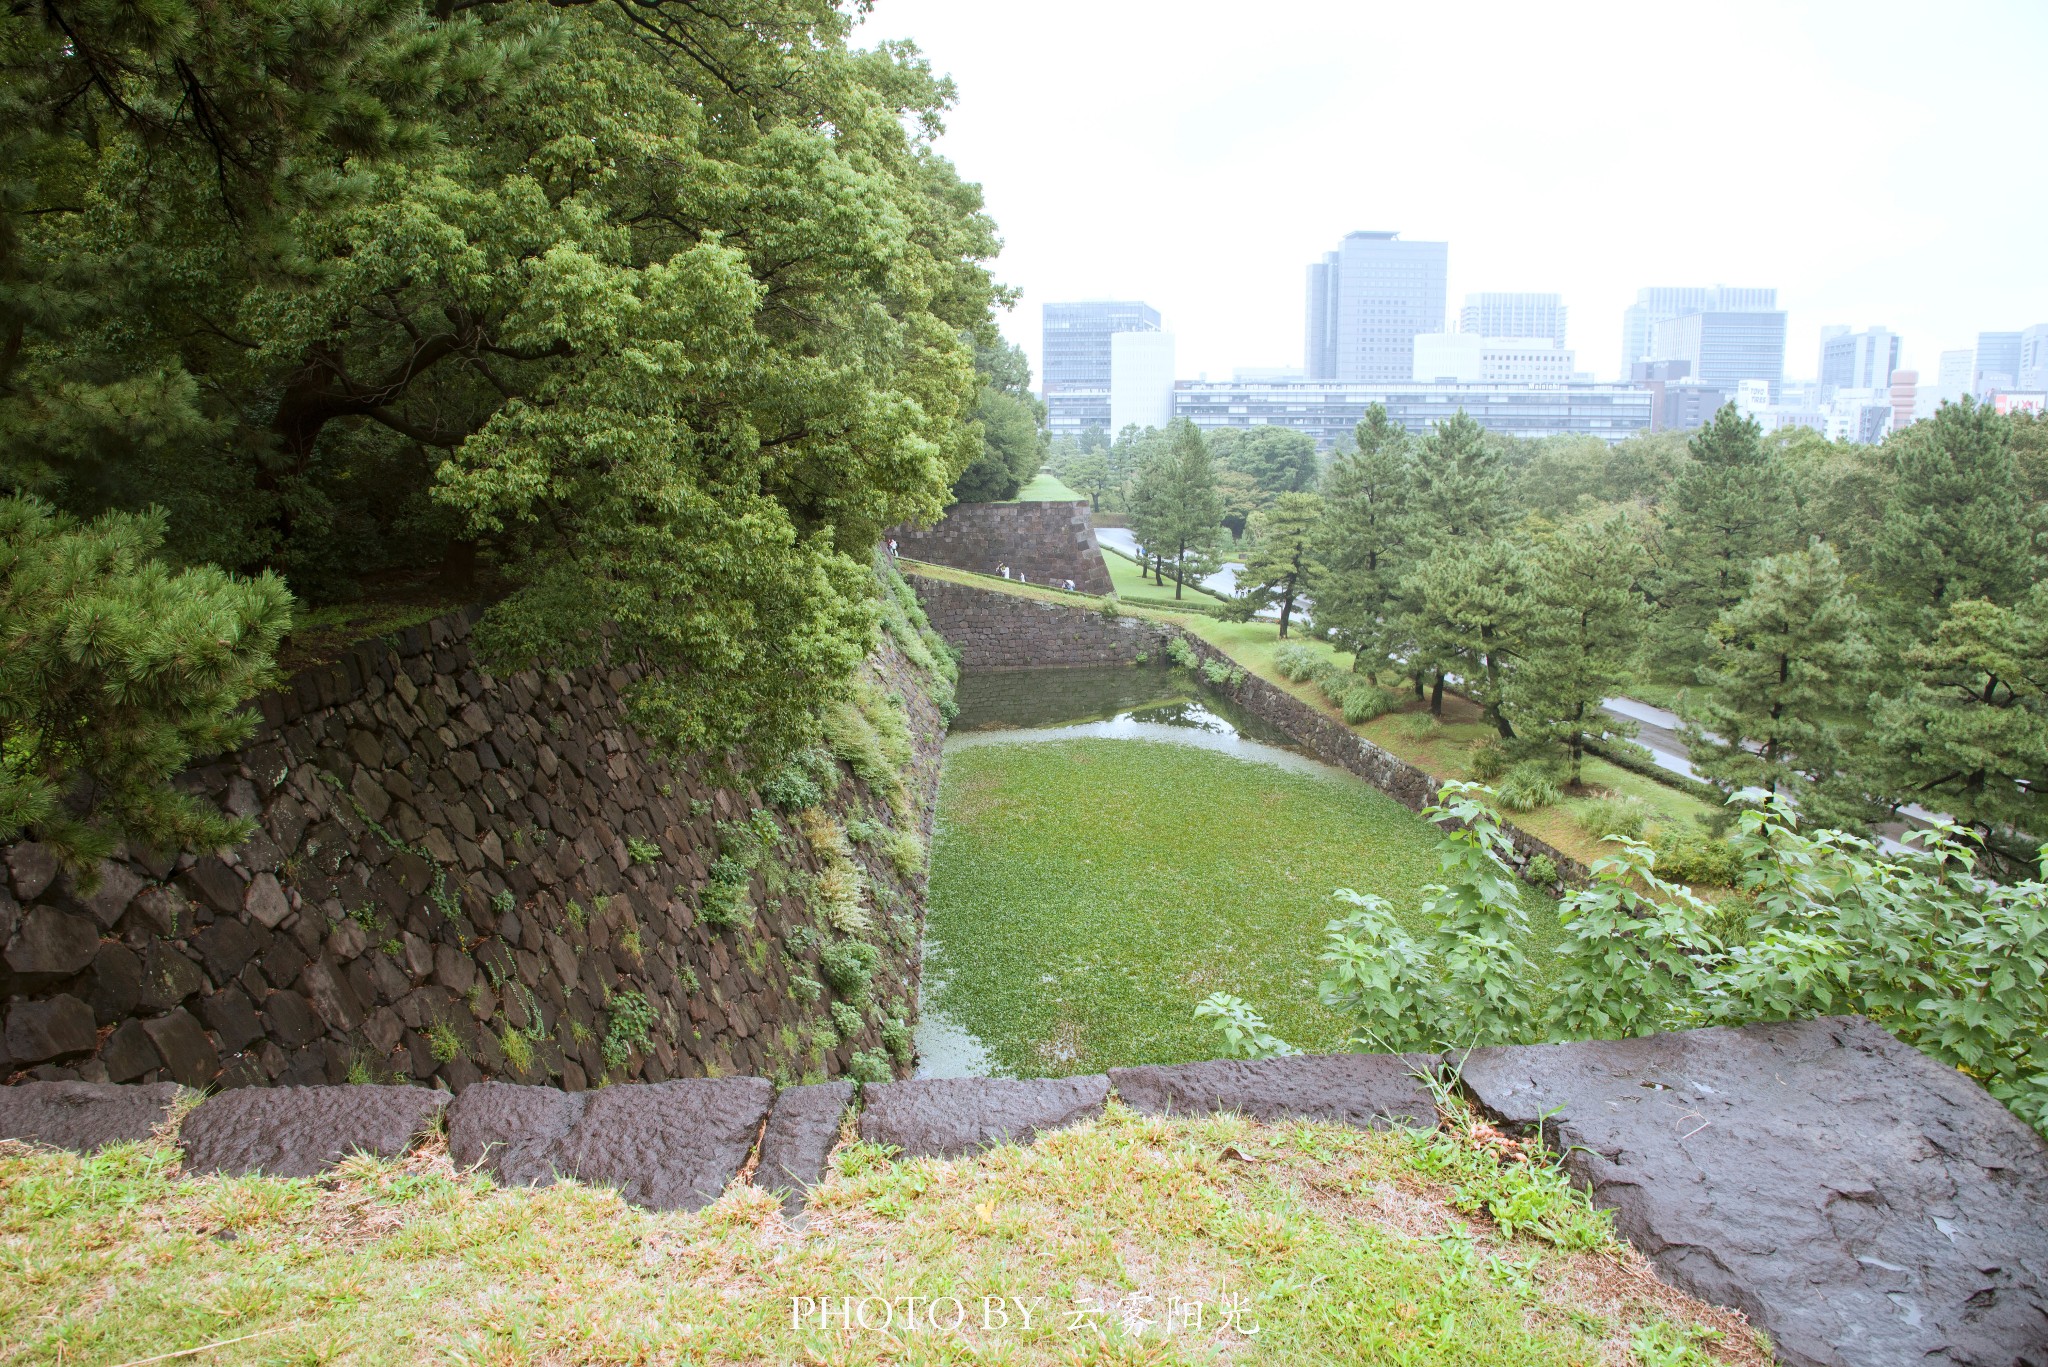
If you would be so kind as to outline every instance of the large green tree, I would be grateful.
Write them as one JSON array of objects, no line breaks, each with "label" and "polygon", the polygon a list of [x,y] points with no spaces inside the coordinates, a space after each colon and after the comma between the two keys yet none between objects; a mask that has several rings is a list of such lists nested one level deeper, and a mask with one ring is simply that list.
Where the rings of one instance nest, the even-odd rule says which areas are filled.
[{"label": "large green tree", "polygon": [[1734,606],[1747,591],[1753,562],[1782,549],[1783,503],[1758,425],[1729,404],[1688,441],[1690,459],[1670,486],[1664,501],[1663,562],[1653,588],[1660,611],[1660,652],[1669,670],[1678,676],[1689,673],[1707,653],[1707,632],[1721,614]]},{"label": "large green tree", "polygon": [[1204,436],[1192,423],[1182,418],[1168,428],[1163,445],[1154,448],[1137,475],[1131,499],[1133,535],[1148,554],[1174,577],[1177,599],[1183,596],[1185,582],[1208,571],[1220,527],[1221,507],[1215,476]]},{"label": "large green tree", "polygon": [[1232,471],[1244,474],[1263,497],[1262,508],[1281,494],[1313,491],[1316,485],[1320,469],[1314,440],[1309,434],[1282,427],[1266,425],[1244,428],[1221,428],[1210,434],[1213,459],[1220,472]]},{"label": "large green tree", "polygon": [[1765,558],[1755,564],[1746,595],[1716,618],[1710,634],[1711,649],[1701,674],[1702,692],[1689,697],[1684,712],[1688,748],[1699,772],[1727,792],[1754,785],[1796,799],[1820,825],[1841,814],[1835,784],[1849,758],[1874,662],[1868,638],[1869,618],[1849,588],[1836,553],[1827,543],[1816,541],[1803,550]]},{"label": "large green tree", "polygon": [[1933,419],[1914,424],[1882,448],[1883,511],[1871,551],[1875,583],[1902,603],[1921,632],[1929,632],[1952,605],[1976,598],[2009,605],[2028,589],[2036,567],[2032,522],[2011,446],[2011,425],[1987,405],[1978,405],[1966,396],[1960,404],[1943,404]]},{"label": "large green tree", "polygon": [[993,347],[992,225],[932,142],[953,92],[907,46],[849,47],[855,14],[823,0],[484,0],[274,0],[259,6],[45,0],[0,18],[7,119],[0,147],[0,478],[77,514],[164,505],[168,553],[237,570],[273,569],[312,600],[354,593],[366,572],[441,568],[458,585],[479,560],[506,590],[478,638],[507,667],[542,658],[563,667],[634,652],[654,666],[635,698],[636,720],[653,738],[679,746],[781,748],[796,742],[872,642],[868,552],[887,525],[937,516],[955,479],[984,448],[975,349]]},{"label": "large green tree", "polygon": [[1452,417],[1436,424],[1417,446],[1410,506],[1414,538],[1435,548],[1454,541],[1487,539],[1503,529],[1511,519],[1508,476],[1500,447],[1490,442],[1479,424],[1461,409]]},{"label": "large green tree", "polygon": [[1013,498],[1021,487],[1036,475],[1046,456],[1042,404],[1030,393],[1028,363],[1020,348],[1007,342],[978,349],[975,368],[982,381],[973,414],[982,438],[982,451],[954,483],[954,496],[961,502],[992,502]]},{"label": "large green tree", "polygon": [[1375,680],[1398,647],[1399,587],[1411,523],[1409,509],[1414,457],[1410,438],[1380,404],[1372,404],[1356,426],[1351,447],[1337,456],[1326,473],[1324,514],[1316,536],[1315,557],[1322,567],[1316,588],[1315,621],[1341,648],[1354,654],[1354,667]]},{"label": "large green tree", "polygon": [[1431,714],[1440,715],[1447,677],[1458,676],[1461,691],[1478,704],[1503,738],[1515,737],[1505,704],[1510,669],[1529,621],[1526,553],[1510,538],[1499,537],[1477,543],[1458,541],[1446,543],[1416,565],[1403,584],[1414,645],[1413,661],[1432,676],[1430,703]]},{"label": "large green tree", "polygon": [[1550,741],[1565,752],[1569,782],[1579,784],[1586,743],[1604,733],[1633,734],[1632,724],[1602,712],[1601,701],[1623,688],[1641,635],[1643,604],[1639,586],[1644,558],[1640,537],[1624,515],[1615,514],[1598,523],[1567,528],[1540,544],[1528,561],[1528,589],[1519,658],[1506,687],[1507,707],[1519,736]]},{"label": "large green tree", "polygon": [[1253,544],[1241,575],[1240,592],[1279,605],[1278,636],[1286,638],[1298,598],[1320,579],[1320,567],[1315,558],[1315,539],[1323,509],[1323,499],[1310,492],[1280,493],[1270,508],[1254,515],[1252,522]]}]

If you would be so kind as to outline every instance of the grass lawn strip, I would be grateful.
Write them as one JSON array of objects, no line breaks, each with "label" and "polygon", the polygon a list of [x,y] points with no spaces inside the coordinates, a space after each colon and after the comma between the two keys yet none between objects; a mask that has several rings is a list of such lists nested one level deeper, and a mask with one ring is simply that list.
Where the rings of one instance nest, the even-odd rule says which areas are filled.
[{"label": "grass lawn strip", "polygon": [[[0,1144],[1,1363],[124,1362],[199,1349],[198,1362],[519,1363],[1415,1362],[1512,1367],[1633,1362],[1758,1364],[1767,1360],[1742,1319],[1668,1289],[1547,1166],[1500,1165],[1485,1127],[1386,1134],[1307,1124],[1264,1126],[1233,1117],[1163,1122],[1113,1106],[1105,1120],[963,1161],[894,1161],[869,1145],[844,1145],[801,1230],[788,1224],[770,1194],[740,1183],[699,1214],[651,1215],[596,1187],[501,1190],[481,1175],[454,1171],[441,1144],[396,1163],[357,1158],[321,1180],[185,1178],[166,1139],[86,1157]],[[825,1327],[796,1298],[831,1296],[894,1302],[892,1332]],[[983,1328],[984,1297],[1007,1297],[1009,1327]],[[921,1319],[915,1331],[903,1325],[909,1295]]]},{"label": "grass lawn strip", "polygon": [[1022,487],[1012,501],[1018,502],[1039,501],[1056,501],[1079,502],[1086,501],[1084,496],[1070,488],[1056,476],[1046,471],[1041,471]]},{"label": "grass lawn strip", "polygon": [[[1215,1056],[1218,1036],[1192,1010],[1210,992],[1229,992],[1254,1004],[1279,1036],[1310,1053],[1348,1048],[1347,1018],[1316,1001],[1324,925],[1347,909],[1330,896],[1340,885],[1378,894],[1409,915],[1436,876],[1437,830],[1363,780],[1340,772],[1300,773],[1209,751],[1160,742],[1086,738],[953,748],[946,755],[928,896],[926,980],[930,1003],[980,1039],[1002,1071],[1024,1077],[1099,1072],[1114,1066],[1192,1061]],[[1562,931],[1550,898],[1524,888],[1530,931],[1523,947],[1541,973]]]}]

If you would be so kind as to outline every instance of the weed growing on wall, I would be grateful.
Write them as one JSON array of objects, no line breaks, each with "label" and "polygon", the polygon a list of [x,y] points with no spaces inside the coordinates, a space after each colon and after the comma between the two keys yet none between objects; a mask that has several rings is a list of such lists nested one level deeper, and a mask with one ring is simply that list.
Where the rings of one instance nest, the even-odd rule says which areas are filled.
[{"label": "weed growing on wall", "polygon": [[634,991],[613,993],[608,1002],[609,1022],[601,1050],[608,1069],[616,1070],[625,1067],[634,1051],[647,1049],[651,1042],[651,1030],[658,1018],[644,994]]}]

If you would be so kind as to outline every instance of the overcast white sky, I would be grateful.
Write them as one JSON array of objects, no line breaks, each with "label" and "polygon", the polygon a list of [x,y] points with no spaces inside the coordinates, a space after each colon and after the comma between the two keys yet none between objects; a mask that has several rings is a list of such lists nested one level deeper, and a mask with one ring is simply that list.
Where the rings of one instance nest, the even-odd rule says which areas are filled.
[{"label": "overcast white sky", "polygon": [[1450,313],[1471,290],[1545,290],[1565,295],[1579,367],[1611,379],[1618,368],[1620,315],[1640,285],[1774,284],[1789,315],[1787,378],[1812,378],[1822,324],[1887,325],[1903,335],[1903,361],[1931,378],[1940,349],[1973,345],[1975,334],[2048,319],[2048,0],[1718,0],[1689,4],[1313,0],[1219,3],[1202,0],[877,0],[862,39],[909,37],[961,88],[941,149],[984,191],[1005,243],[996,272],[1023,297],[1003,327],[1038,363],[1041,303],[1075,298],[1139,298],[1160,309],[1177,338],[1179,376],[1301,362],[1303,267],[1354,228],[1449,241]]}]

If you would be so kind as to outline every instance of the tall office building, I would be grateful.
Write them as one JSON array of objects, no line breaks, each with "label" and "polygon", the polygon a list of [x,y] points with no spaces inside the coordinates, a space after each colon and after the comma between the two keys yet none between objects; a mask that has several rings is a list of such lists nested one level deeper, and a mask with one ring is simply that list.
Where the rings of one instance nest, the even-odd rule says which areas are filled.
[{"label": "tall office building", "polygon": [[1972,389],[1980,396],[2017,388],[2020,371],[2022,332],[1979,332],[1975,354],[1975,366]]},{"label": "tall office building", "polygon": [[1460,333],[1490,338],[1548,338],[1560,349],[1565,348],[1568,310],[1560,295],[1553,293],[1482,292],[1467,294],[1460,314]]},{"label": "tall office building", "polygon": [[1633,362],[1663,358],[1651,354],[1655,327],[1687,313],[1771,311],[1776,309],[1776,288],[1715,286],[1711,287],[1650,287],[1639,290],[1637,302],[1624,310],[1621,375],[1626,380]]},{"label": "tall office building", "polygon": [[1305,318],[1305,367],[1310,378],[1383,382],[1409,379],[1414,336],[1444,331],[1448,243],[1440,242],[1405,242],[1395,232],[1359,231],[1346,234],[1338,249],[1308,267]]},{"label": "tall office building", "polygon": [[1888,387],[1899,358],[1900,338],[1883,327],[1873,327],[1861,332],[1851,332],[1846,329],[1824,328],[1820,378],[1823,400],[1831,398],[1833,391],[1840,389],[1882,389]]},{"label": "tall office building", "polygon": [[1162,318],[1157,310],[1138,301],[1087,301],[1044,304],[1042,312],[1041,386],[1046,405],[1050,435],[1078,437],[1092,426],[1111,433],[1112,335],[1124,332],[1159,332]]},{"label": "tall office building", "polygon": [[1560,384],[1572,381],[1575,362],[1574,353],[1545,338],[1487,337],[1463,332],[1417,335],[1413,340],[1412,379],[1421,383]]},{"label": "tall office building", "polygon": [[1693,380],[1709,384],[1730,384],[1746,380],[1766,381],[1774,397],[1783,379],[1786,314],[1776,309],[1713,309],[1686,313],[1654,325],[1651,341],[1652,359],[1688,361]]},{"label": "tall office building", "polygon": [[2048,322],[2034,325],[2022,330],[2019,361],[2018,388],[2035,392],[2048,391]]}]

